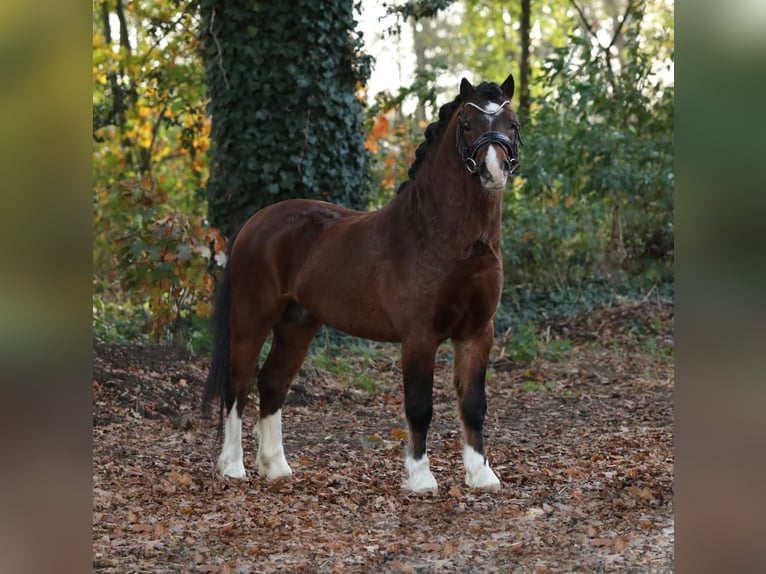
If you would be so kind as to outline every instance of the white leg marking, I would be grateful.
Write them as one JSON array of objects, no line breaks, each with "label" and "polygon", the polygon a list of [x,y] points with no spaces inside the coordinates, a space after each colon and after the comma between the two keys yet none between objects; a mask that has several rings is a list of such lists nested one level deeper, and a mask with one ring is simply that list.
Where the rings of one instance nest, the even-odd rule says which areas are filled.
[{"label": "white leg marking", "polygon": [[270,480],[274,480],[282,478],[288,478],[292,476],[292,472],[285,458],[282,440],[281,408],[273,414],[259,420],[257,431],[260,437],[257,458],[258,474]]},{"label": "white leg marking", "polygon": [[245,478],[246,474],[243,462],[242,437],[242,421],[237,412],[236,399],[234,404],[226,419],[224,427],[224,445],[217,464],[217,469],[224,477],[237,478]]},{"label": "white leg marking", "polygon": [[500,481],[493,471],[491,470],[485,457],[470,446],[464,445],[463,453],[464,455],[464,463],[466,470],[466,484],[470,487],[494,492],[500,489]]},{"label": "white leg marking", "polygon": [[407,472],[407,479],[405,487],[414,492],[419,493],[428,492],[437,493],[438,489],[437,483],[433,475],[430,470],[428,456],[424,455],[420,460],[415,460],[408,454],[405,460],[405,468]]}]

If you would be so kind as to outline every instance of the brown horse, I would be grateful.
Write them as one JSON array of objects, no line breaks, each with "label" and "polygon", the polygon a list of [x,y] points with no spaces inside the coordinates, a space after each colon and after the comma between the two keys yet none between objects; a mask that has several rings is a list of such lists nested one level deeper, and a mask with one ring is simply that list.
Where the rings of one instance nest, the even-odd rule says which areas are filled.
[{"label": "brown horse", "polygon": [[[476,87],[463,78],[457,98],[440,108],[439,120],[428,127],[406,181],[391,202],[375,212],[361,212],[314,200],[288,200],[263,208],[247,221],[232,242],[229,261],[218,290],[215,320],[216,333],[211,370],[204,390],[204,405],[219,396],[225,442],[217,464],[224,477],[244,478],[241,423],[252,380],[256,373],[260,405],[257,473],[271,480],[292,476],[282,445],[281,406],[317,331],[323,323],[357,337],[401,343],[405,412],[410,434],[405,459],[406,487],[416,492],[437,490],[426,452],[427,433],[432,416],[432,392],[436,350],[448,338],[454,344],[454,382],[463,428],[466,483],[471,487],[496,491],[501,483],[488,464],[482,435],[486,411],[485,376],[493,335],[493,317],[500,299],[503,277],[500,249],[502,192],[518,162],[519,124],[510,104],[515,86],[511,75],[500,85],[484,82]],[[258,355],[270,331],[273,335],[271,350],[259,371]]]}]

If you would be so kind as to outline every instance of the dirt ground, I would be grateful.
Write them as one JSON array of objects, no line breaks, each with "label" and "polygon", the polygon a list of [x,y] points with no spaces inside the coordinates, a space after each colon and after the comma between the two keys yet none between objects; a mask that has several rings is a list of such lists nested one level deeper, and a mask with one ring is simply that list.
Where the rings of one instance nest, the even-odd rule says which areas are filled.
[{"label": "dirt ground", "polygon": [[[493,494],[470,491],[463,483],[460,430],[452,387],[448,345],[439,353],[435,387],[435,414],[429,438],[429,458],[440,489],[438,495],[412,495],[402,489],[405,434],[398,348],[358,357],[355,351],[343,359],[355,365],[350,375],[336,376],[308,361],[290,393],[284,411],[285,451],[294,474],[290,482],[266,483],[253,472],[256,444],[253,429],[257,396],[245,411],[245,481],[223,480],[214,474],[217,420],[202,417],[198,408],[208,360],[175,348],[101,345],[94,347],[93,420],[93,569],[102,573],[377,572],[531,573],[598,572],[664,573],[673,571],[673,305],[649,299],[600,308],[582,316],[549,321],[540,331],[552,340],[567,339],[571,348],[524,363],[510,361],[498,342],[489,379],[486,439],[490,463],[502,481],[502,490]],[[375,392],[357,389],[352,378],[362,373],[375,379]]]}]

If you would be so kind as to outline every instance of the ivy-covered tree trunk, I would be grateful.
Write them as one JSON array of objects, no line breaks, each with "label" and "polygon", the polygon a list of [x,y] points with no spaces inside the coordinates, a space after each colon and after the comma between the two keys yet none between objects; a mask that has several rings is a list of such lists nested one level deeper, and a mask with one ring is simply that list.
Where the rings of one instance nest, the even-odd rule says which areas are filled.
[{"label": "ivy-covered tree trunk", "polygon": [[212,121],[212,152],[207,192],[209,221],[229,237],[254,211],[280,200],[298,197],[316,198],[356,208],[365,208],[368,188],[361,105],[356,95],[357,87],[369,77],[369,58],[361,54],[361,38],[355,33],[354,0],[299,0],[291,2],[240,0],[201,0],[203,52]]}]

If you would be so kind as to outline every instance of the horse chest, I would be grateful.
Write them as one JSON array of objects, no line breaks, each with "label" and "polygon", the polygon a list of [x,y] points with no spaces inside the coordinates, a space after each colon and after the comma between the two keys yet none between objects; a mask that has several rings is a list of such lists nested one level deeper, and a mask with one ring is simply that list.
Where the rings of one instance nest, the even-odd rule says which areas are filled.
[{"label": "horse chest", "polygon": [[445,276],[434,297],[432,311],[433,315],[432,319],[435,329],[454,339],[469,337],[481,331],[491,319],[497,309],[502,289],[502,266],[498,258],[484,254],[455,264],[454,268]]}]

